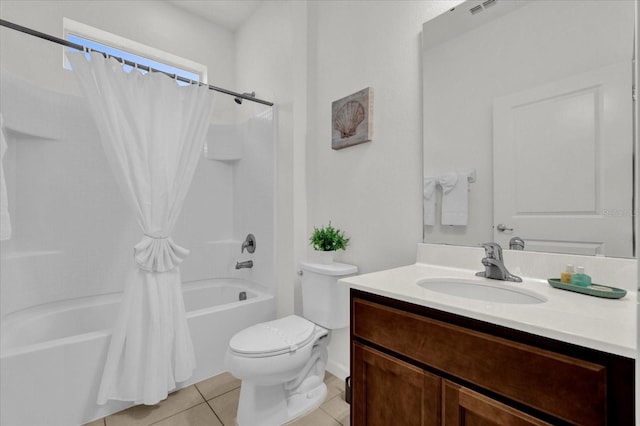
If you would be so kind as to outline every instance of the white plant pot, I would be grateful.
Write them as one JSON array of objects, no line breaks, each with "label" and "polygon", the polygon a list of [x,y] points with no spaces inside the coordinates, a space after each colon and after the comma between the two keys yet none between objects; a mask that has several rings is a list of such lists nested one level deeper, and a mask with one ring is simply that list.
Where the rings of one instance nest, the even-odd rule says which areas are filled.
[{"label": "white plant pot", "polygon": [[324,264],[332,264],[334,261],[335,251],[316,251],[315,259],[317,263]]}]

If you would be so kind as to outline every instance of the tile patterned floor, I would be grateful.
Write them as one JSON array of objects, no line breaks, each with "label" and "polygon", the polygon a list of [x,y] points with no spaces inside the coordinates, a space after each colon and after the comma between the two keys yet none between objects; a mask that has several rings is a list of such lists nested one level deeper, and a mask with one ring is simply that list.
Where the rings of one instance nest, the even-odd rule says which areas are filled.
[{"label": "tile patterned floor", "polygon": [[[240,390],[240,382],[229,373],[224,373],[219,375],[172,393],[167,399],[156,405],[150,406],[139,405],[90,423],[85,426],[235,426],[235,419]],[[344,382],[328,372],[325,377],[328,393],[324,403],[317,409],[306,415],[287,424],[287,426],[349,426],[350,406],[344,401]]]}]

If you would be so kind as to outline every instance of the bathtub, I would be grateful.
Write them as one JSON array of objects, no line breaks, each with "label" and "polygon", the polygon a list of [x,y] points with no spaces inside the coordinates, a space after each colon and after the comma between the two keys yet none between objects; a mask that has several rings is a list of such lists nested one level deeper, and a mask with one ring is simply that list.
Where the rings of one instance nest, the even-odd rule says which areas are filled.
[{"label": "bathtub", "polygon": [[[124,409],[133,404],[119,401],[110,401],[101,407],[95,403],[113,325],[118,311],[121,294],[111,294],[41,305],[7,315],[2,321],[0,337],[0,425],[13,426],[62,426],[79,425]],[[182,388],[224,371],[224,353],[233,334],[250,325],[275,318],[275,301],[273,296],[265,292],[264,288],[244,280],[227,278],[195,281],[182,283],[188,321],[194,346],[197,366],[192,377],[177,387]]]}]

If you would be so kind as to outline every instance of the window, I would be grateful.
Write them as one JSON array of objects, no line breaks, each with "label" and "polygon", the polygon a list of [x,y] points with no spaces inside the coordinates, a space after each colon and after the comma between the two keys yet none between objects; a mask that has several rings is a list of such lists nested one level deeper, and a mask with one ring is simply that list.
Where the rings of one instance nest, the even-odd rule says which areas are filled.
[{"label": "window", "polygon": [[[65,39],[73,43],[80,44],[112,55],[121,58],[162,71],[180,76],[190,80],[206,83],[207,68],[203,65],[127,39],[66,18],[63,22]],[[64,58],[64,68],[71,69],[69,62]],[[133,67],[125,66],[125,70],[129,72]],[[177,82],[182,85],[187,83]]]}]

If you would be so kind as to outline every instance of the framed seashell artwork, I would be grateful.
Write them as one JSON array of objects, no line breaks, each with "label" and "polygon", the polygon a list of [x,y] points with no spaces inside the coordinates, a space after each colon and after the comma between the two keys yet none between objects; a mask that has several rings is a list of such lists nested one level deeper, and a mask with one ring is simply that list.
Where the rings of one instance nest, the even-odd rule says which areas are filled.
[{"label": "framed seashell artwork", "polygon": [[332,149],[338,150],[365,142],[371,141],[372,137],[373,113],[373,89],[369,87],[341,99],[337,100],[332,103]]}]

